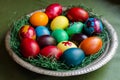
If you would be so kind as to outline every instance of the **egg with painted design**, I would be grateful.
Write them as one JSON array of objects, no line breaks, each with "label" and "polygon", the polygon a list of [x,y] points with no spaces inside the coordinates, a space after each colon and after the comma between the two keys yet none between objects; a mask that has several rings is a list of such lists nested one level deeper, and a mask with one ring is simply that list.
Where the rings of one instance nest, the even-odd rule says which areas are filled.
[{"label": "egg with painted design", "polygon": [[25,25],[21,27],[19,31],[19,36],[21,40],[24,38],[29,38],[35,40],[36,38],[36,34],[35,30],[32,26],[28,25]]},{"label": "egg with painted design", "polygon": [[73,42],[69,41],[63,41],[59,43],[58,44],[57,46],[60,50],[61,48],[62,53],[63,52],[68,49],[71,48],[77,48],[77,47]]},{"label": "egg with painted design", "polygon": [[95,18],[89,18],[85,23],[84,29],[84,33],[90,36],[94,34],[98,34],[102,32],[103,30],[103,25],[101,21],[99,19]]}]

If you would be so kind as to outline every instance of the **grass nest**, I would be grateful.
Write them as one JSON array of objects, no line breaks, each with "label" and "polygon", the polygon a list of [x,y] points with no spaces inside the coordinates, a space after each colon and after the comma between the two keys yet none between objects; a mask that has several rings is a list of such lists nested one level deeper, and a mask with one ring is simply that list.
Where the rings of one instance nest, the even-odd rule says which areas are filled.
[{"label": "grass nest", "polygon": [[[31,16],[28,15],[26,15],[24,16],[19,19],[15,21],[14,22],[11,29],[10,36],[11,37],[10,40],[10,45],[13,51],[21,58],[25,61],[26,61],[35,66],[40,67],[51,70],[60,71],[74,70],[80,68],[84,67],[89,64],[91,63],[99,57],[105,50],[107,44],[110,39],[109,37],[108,39],[108,32],[105,26],[104,25],[103,23],[103,28],[104,28],[102,32],[103,33],[96,35],[98,36],[102,39],[103,43],[102,49],[100,51],[93,55],[87,56],[85,58],[79,66],[71,67],[68,66],[60,61],[57,60],[53,57],[49,58],[39,55],[35,58],[25,58],[21,55],[20,50],[20,42],[18,34],[17,34],[20,29],[23,25],[30,25],[29,21],[29,17]],[[82,5],[80,5],[76,7],[81,7],[88,11],[90,17],[93,17],[101,19],[101,16],[100,16],[95,13],[94,12],[93,10]],[[66,13],[66,11],[64,11],[62,15],[65,15]],[[68,8],[75,7],[73,6],[68,6],[70,7],[66,7]]]}]

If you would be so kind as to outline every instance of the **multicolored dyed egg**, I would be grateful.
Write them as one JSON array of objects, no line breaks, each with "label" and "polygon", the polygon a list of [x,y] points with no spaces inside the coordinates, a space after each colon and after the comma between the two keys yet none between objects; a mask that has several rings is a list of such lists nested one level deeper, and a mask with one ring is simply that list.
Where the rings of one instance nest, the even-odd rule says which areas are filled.
[{"label": "multicolored dyed egg", "polygon": [[62,29],[64,29],[68,27],[69,25],[69,19],[68,21],[67,17],[63,16],[58,16],[56,17],[52,20],[52,21],[50,25],[51,30]]},{"label": "multicolored dyed egg", "polygon": [[62,61],[68,65],[68,66],[72,66],[72,67],[80,65],[81,63],[85,57],[85,55],[83,50],[79,48],[69,48],[71,49],[67,49],[63,54],[60,59],[62,60],[60,61]]},{"label": "multicolored dyed egg", "polygon": [[67,33],[65,33],[67,32],[61,29],[57,29],[53,31],[51,35],[53,36],[58,43],[62,41],[68,41],[69,37]]},{"label": "multicolored dyed egg", "polygon": [[45,35],[38,37],[37,40],[38,43],[41,48],[43,48],[47,46],[54,45],[56,45],[56,41],[52,36],[48,35]]},{"label": "multicolored dyed egg", "polygon": [[47,46],[41,50],[40,54],[46,57],[56,57],[54,58],[59,59],[62,54],[62,51],[58,48],[55,46]]},{"label": "multicolored dyed egg", "polygon": [[19,31],[19,36],[21,40],[24,38],[29,38],[35,40],[36,38],[36,34],[35,30],[32,26],[28,25],[25,25],[21,27]]},{"label": "multicolored dyed egg", "polygon": [[77,47],[73,42],[69,41],[64,41],[60,42],[57,46],[58,48],[62,50],[62,52],[63,52],[68,49],[71,48],[77,48]]},{"label": "multicolored dyed egg", "polygon": [[84,39],[89,38],[84,34],[81,33],[77,33],[72,35],[70,40],[76,44],[77,45],[79,45]]},{"label": "multicolored dyed egg", "polygon": [[36,36],[39,37],[45,35],[50,35],[50,33],[48,29],[49,28],[47,28],[44,26],[39,26],[35,28]]},{"label": "multicolored dyed egg", "polygon": [[95,18],[89,18],[85,23],[84,30],[85,34],[90,35],[101,33],[103,29],[103,27],[102,23],[99,19]]},{"label": "multicolored dyed egg", "polygon": [[83,23],[81,22],[73,22],[75,23],[71,23],[70,25],[66,30],[66,32],[69,33],[67,34],[71,36],[72,35],[76,33],[81,33],[83,28]]},{"label": "multicolored dyed egg", "polygon": [[92,37],[90,37],[84,40],[80,43],[79,48],[80,48],[84,51],[86,55],[91,55],[97,53],[102,47],[102,43],[103,45],[102,39],[96,36]]}]

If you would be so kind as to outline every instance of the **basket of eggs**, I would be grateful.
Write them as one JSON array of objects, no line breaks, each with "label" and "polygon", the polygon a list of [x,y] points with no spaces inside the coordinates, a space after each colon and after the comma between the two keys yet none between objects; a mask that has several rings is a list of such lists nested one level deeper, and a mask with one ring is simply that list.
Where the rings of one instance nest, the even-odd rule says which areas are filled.
[{"label": "basket of eggs", "polygon": [[64,7],[61,4],[55,3],[49,5],[44,9],[37,10],[31,13],[26,15],[15,21],[14,22],[11,28],[8,32],[6,36],[5,41],[6,48],[8,52],[15,62],[16,62],[23,67],[31,71],[41,74],[55,76],[72,76],[85,74],[93,71],[98,69],[107,63],[113,56],[114,55],[118,45],[118,41],[116,32],[112,26],[107,20],[102,18],[96,14],[90,9],[82,5],[78,6],[74,6]]}]

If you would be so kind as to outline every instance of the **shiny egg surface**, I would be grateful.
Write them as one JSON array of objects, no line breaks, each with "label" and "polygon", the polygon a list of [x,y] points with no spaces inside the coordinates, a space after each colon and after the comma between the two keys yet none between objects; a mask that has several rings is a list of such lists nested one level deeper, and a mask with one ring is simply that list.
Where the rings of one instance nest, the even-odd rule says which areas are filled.
[{"label": "shiny egg surface", "polygon": [[45,35],[50,35],[50,31],[48,30],[49,29],[44,26],[39,26],[35,28],[37,38],[38,37]]},{"label": "shiny egg surface", "polygon": [[89,38],[84,34],[81,33],[77,33],[72,35],[70,40],[76,44],[77,45],[79,45],[84,39]]},{"label": "shiny egg surface", "polygon": [[40,48],[36,41],[32,39],[28,38],[24,38],[24,40],[23,38],[20,44],[20,50],[23,56],[27,58],[30,57],[35,57],[39,54],[40,50]]},{"label": "shiny egg surface", "polygon": [[36,33],[35,30],[32,26],[28,25],[25,25],[21,27],[19,31],[19,36],[22,41],[23,38],[27,38],[34,39],[35,41],[36,37]]},{"label": "shiny egg surface", "polygon": [[85,57],[84,51],[79,48],[69,48],[71,49],[67,49],[63,54],[61,57],[61,60],[69,66],[76,66],[80,64],[83,60]]},{"label": "shiny egg surface", "polygon": [[46,57],[56,57],[54,58],[59,59],[62,54],[62,51],[58,48],[55,46],[47,46],[41,50],[40,53],[42,55]]},{"label": "shiny egg surface", "polygon": [[57,29],[53,31],[51,35],[53,36],[58,43],[62,41],[68,41],[69,37],[67,33],[65,33],[67,32],[62,29]]},{"label": "shiny egg surface", "polygon": [[91,55],[97,53],[102,47],[102,45],[103,43],[101,38],[97,37],[93,36],[95,37],[90,37],[84,40],[80,43],[79,48],[80,48],[84,51],[86,55]]},{"label": "shiny egg surface", "polygon": [[69,21],[67,17],[63,16],[58,16],[56,17],[52,20],[52,21],[50,25],[50,27],[52,31],[58,29],[64,29],[68,27],[69,25]]},{"label": "shiny egg surface", "polygon": [[101,33],[103,29],[103,25],[101,21],[99,19],[95,18],[89,18],[85,23],[84,30],[85,34],[90,35]]},{"label": "shiny egg surface", "polygon": [[41,48],[43,48],[50,45],[56,45],[56,41],[52,36],[48,35],[44,35],[39,37],[38,36],[37,41],[38,43]]},{"label": "shiny egg surface", "polygon": [[63,52],[68,49],[71,48],[77,48],[77,47],[73,42],[69,41],[63,41],[59,43],[58,42],[57,47],[63,51],[61,52]]},{"label": "shiny egg surface", "polygon": [[70,36],[76,33],[81,33],[83,28],[83,23],[81,22],[74,22],[70,24],[70,25],[66,30],[66,31],[68,34]]}]

